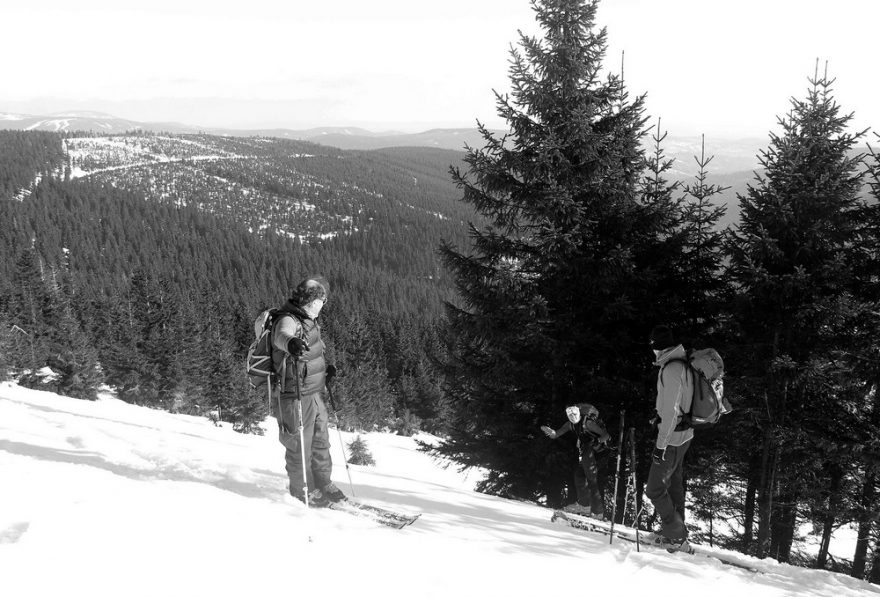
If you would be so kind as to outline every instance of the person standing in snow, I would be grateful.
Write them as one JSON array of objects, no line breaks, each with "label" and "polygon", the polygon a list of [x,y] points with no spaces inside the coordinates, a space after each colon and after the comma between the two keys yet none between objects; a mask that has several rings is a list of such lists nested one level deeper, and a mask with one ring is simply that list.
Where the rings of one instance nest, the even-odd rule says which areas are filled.
[{"label": "person standing in snow", "polygon": [[655,408],[657,415],[657,435],[645,491],[662,523],[661,535],[664,541],[674,544],[683,544],[687,537],[687,530],[684,523],[685,495],[683,472],[683,462],[693,436],[693,429],[676,430],[683,412],[689,412],[693,395],[694,380],[687,364],[687,354],[683,346],[675,341],[672,331],[667,326],[655,326],[650,335],[650,344],[655,356],[655,365],[659,367]]},{"label": "person standing in snow", "polygon": [[586,403],[579,403],[565,408],[568,421],[555,431],[548,426],[541,426],[541,430],[551,439],[556,439],[571,431],[576,432],[579,455],[579,462],[574,472],[577,501],[565,507],[566,511],[576,514],[604,519],[604,501],[599,482],[597,455],[605,450],[610,437],[599,419],[599,412],[593,405]]},{"label": "person standing in snow", "polygon": [[329,284],[323,276],[311,276],[299,283],[292,296],[280,310],[282,314],[275,322],[273,332],[273,362],[282,377],[280,400],[273,403],[279,426],[279,440],[285,448],[286,469],[289,479],[289,491],[297,500],[306,501],[303,480],[303,452],[300,445],[299,401],[302,407],[304,452],[308,465],[307,471],[308,504],[322,506],[347,499],[331,480],[332,465],[328,427],[328,412],[326,407],[327,383],[335,374],[335,367],[325,362],[325,347],[317,319],[329,296]]}]

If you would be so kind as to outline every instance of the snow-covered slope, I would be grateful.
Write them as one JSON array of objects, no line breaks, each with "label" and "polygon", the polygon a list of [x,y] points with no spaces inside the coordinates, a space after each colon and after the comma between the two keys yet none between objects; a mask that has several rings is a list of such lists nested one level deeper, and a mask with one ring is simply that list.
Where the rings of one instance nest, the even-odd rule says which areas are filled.
[{"label": "snow-covered slope", "polygon": [[[364,436],[376,462],[376,467],[350,467],[354,490],[360,499],[424,514],[413,526],[397,531],[339,512],[306,510],[286,499],[282,449],[271,431],[262,437],[240,435],[200,417],[183,416],[132,406],[107,396],[96,402],[80,401],[0,383],[0,594],[11,596],[148,596],[317,595],[533,597],[572,593],[631,596],[695,595],[763,597],[781,595],[853,597],[880,593],[879,588],[844,576],[749,559],[763,574],[754,574],[704,557],[635,550],[633,545],[588,535],[548,521],[548,511],[533,505],[486,496],[471,491],[476,479],[443,467],[417,450],[412,439],[382,434]],[[351,494],[336,431],[332,431],[336,484]]]}]

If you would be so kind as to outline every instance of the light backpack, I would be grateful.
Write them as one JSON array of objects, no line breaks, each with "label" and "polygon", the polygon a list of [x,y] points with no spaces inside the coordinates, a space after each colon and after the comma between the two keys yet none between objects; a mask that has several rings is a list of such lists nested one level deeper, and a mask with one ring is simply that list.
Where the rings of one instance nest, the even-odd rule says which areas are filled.
[{"label": "light backpack", "polygon": [[[246,360],[246,372],[252,387],[256,389],[268,384],[270,394],[272,387],[272,383],[278,374],[273,363],[273,344],[272,335],[275,324],[280,317],[287,316],[299,319],[295,314],[278,309],[268,309],[260,313],[254,324],[255,338],[249,348]],[[300,319],[300,329],[303,334],[303,325]]]},{"label": "light backpack", "polygon": [[690,412],[682,412],[681,420],[676,427],[675,431],[682,431],[688,429],[702,429],[712,427],[720,420],[721,416],[732,411],[732,407],[724,395],[723,377],[724,373],[724,365],[721,356],[715,349],[708,348],[688,352],[687,360],[679,359],[672,359],[686,364],[692,373],[693,379],[693,395]]}]

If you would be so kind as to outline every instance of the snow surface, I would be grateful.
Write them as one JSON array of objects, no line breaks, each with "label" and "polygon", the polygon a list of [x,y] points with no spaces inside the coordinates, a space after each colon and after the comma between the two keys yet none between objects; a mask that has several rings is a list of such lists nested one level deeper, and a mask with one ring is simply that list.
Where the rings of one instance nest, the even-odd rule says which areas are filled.
[{"label": "snow surface", "polygon": [[[763,572],[759,575],[704,557],[635,549],[635,545],[581,532],[549,521],[549,511],[534,505],[487,496],[471,490],[477,477],[465,475],[417,451],[413,439],[376,433],[363,436],[376,461],[376,467],[350,466],[355,495],[371,503],[424,513],[414,525],[398,531],[338,511],[308,510],[287,498],[282,449],[268,423],[266,436],[241,435],[201,417],[177,415],[130,405],[106,395],[95,402],[79,401],[6,383],[0,386],[0,595],[13,596],[175,597],[253,595],[543,597],[562,594],[657,597],[695,595],[762,597],[784,595],[849,597],[880,594],[880,588],[842,575],[738,556]],[[351,494],[336,430],[332,430],[335,483]],[[346,445],[355,436],[343,432]]]}]

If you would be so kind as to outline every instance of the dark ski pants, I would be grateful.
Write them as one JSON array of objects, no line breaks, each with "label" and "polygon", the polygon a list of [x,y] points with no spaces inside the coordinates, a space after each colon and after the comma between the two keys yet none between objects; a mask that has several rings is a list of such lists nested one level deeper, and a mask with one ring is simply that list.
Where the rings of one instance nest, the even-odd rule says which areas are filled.
[{"label": "dark ski pants", "polygon": [[574,473],[577,502],[582,506],[589,507],[594,515],[600,515],[604,514],[604,502],[598,478],[598,464],[594,451],[590,448],[581,454],[580,462]]},{"label": "dark ski pants", "polygon": [[[316,392],[302,397],[303,431],[305,451],[305,457],[309,463],[307,471],[307,482],[309,491],[323,488],[331,483],[332,463],[329,448],[328,414],[324,401],[323,392]],[[281,403],[281,419],[279,423],[279,440],[285,448],[286,469],[289,479],[289,487],[291,495],[300,496],[303,492],[303,458],[300,445],[298,402],[294,395],[282,394]]]},{"label": "dark ski pants", "polygon": [[685,455],[690,445],[690,441],[680,446],[667,446],[664,459],[662,463],[652,462],[645,489],[645,494],[651,501],[664,526],[667,527],[675,523],[675,514],[678,513],[682,523],[684,519],[685,503],[685,492],[683,474],[683,464]]}]

